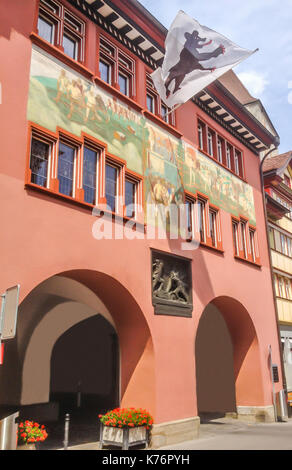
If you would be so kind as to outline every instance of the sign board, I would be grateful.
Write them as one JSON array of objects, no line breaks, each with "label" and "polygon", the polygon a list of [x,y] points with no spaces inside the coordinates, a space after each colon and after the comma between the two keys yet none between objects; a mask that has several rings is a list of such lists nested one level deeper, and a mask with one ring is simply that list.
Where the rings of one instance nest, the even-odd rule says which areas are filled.
[{"label": "sign board", "polygon": [[287,394],[287,398],[289,403],[292,405],[292,391],[289,391]]},{"label": "sign board", "polygon": [[15,337],[16,332],[17,314],[18,310],[19,292],[20,287],[21,286],[17,285],[8,289],[7,289],[5,293],[2,297],[1,313],[0,334],[1,340],[5,340],[10,339]]},{"label": "sign board", "polygon": [[273,381],[275,383],[279,383],[279,377],[278,366],[276,364],[272,364]]}]

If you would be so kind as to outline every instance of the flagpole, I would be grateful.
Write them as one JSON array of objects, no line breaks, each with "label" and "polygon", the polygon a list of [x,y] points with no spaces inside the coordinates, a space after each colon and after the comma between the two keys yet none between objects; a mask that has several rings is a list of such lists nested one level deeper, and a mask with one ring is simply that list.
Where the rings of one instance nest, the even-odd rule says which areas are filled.
[{"label": "flagpole", "polygon": [[165,117],[167,116],[173,112],[183,104],[181,103],[182,104],[178,104],[168,111],[166,113],[164,116]]}]

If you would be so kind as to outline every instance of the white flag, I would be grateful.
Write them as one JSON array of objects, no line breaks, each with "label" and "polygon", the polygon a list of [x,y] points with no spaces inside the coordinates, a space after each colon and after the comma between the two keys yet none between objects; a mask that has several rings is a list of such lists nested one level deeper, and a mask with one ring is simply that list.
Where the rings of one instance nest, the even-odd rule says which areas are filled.
[{"label": "white flag", "polygon": [[169,107],[184,103],[215,80],[246,58],[255,52],[239,47],[228,39],[216,32],[206,27],[201,25],[182,11],[179,11],[168,32],[165,42],[165,56],[162,66],[155,70],[151,75],[155,86],[163,102]]}]

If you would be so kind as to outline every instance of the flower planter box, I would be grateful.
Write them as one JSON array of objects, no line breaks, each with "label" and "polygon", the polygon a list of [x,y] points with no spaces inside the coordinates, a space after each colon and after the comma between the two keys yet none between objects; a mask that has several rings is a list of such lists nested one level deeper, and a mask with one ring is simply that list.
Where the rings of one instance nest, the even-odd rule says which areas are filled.
[{"label": "flower planter box", "polygon": [[100,449],[105,445],[112,445],[120,447],[124,450],[128,450],[129,446],[141,445],[145,444],[146,448],[148,446],[149,438],[149,432],[145,426],[131,427],[133,428],[127,427],[121,428],[108,426],[104,426],[103,423],[100,423]]},{"label": "flower planter box", "polygon": [[17,450],[36,450],[36,446],[33,442],[32,444],[23,444],[17,445]]}]

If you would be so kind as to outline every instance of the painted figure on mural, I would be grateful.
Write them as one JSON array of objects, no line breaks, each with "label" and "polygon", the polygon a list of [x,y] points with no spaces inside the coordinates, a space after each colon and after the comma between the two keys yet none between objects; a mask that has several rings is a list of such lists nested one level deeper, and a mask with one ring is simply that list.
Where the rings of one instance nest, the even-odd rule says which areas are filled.
[{"label": "painted figure on mural", "polygon": [[57,89],[58,91],[57,96],[55,99],[55,100],[58,104],[62,97],[63,99],[68,96],[68,91],[70,82],[66,74],[66,72],[63,68],[60,73],[60,75],[57,82]]}]

